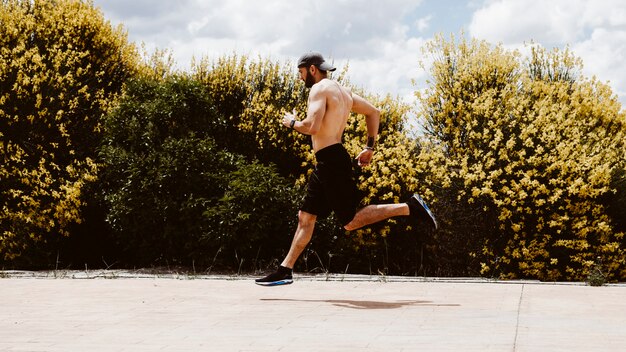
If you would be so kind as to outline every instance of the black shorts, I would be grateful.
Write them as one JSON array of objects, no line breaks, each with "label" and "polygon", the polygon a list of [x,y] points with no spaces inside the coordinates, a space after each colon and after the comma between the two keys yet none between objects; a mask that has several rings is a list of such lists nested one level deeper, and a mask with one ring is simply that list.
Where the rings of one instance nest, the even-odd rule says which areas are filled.
[{"label": "black shorts", "polygon": [[340,223],[344,226],[350,222],[354,217],[360,201],[359,194],[352,172],[352,161],[350,156],[342,144],[334,144],[316,152],[316,157],[317,165],[308,182],[307,191],[303,204],[300,210],[321,217],[327,217],[333,210]]}]

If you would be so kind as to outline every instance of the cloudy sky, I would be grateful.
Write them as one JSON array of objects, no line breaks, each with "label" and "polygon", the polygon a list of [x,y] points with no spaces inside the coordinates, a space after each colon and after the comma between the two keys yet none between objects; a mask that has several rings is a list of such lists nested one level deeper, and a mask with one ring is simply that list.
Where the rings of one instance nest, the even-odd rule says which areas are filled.
[{"label": "cloudy sky", "polygon": [[373,92],[396,95],[410,101],[415,89],[423,89],[428,72],[420,67],[421,47],[437,33],[458,35],[462,29],[467,36],[503,44],[508,48],[521,48],[531,40],[548,48],[569,46],[584,62],[584,75],[609,83],[624,107],[626,104],[626,0],[465,0],[263,0],[94,0],[95,4],[114,25],[123,24],[131,41],[143,42],[149,50],[171,48],[179,68],[188,69],[192,56],[212,58],[234,53],[267,58],[294,65],[300,54],[309,51],[318,51],[334,61],[339,68],[349,63],[348,76],[352,82]]}]

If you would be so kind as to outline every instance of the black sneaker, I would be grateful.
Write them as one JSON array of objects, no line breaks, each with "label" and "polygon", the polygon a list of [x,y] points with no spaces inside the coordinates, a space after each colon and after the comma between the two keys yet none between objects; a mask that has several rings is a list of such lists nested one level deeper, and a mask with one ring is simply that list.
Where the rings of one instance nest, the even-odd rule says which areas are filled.
[{"label": "black sneaker", "polygon": [[410,216],[421,218],[427,218],[433,227],[437,230],[438,226],[435,217],[425,202],[418,194],[414,194],[408,201],[407,203],[409,206],[410,212]]},{"label": "black sneaker", "polygon": [[292,274],[292,269],[287,268],[282,266],[278,266],[280,267],[273,273],[263,278],[254,280],[256,284],[264,286],[272,286],[285,285],[293,283]]}]

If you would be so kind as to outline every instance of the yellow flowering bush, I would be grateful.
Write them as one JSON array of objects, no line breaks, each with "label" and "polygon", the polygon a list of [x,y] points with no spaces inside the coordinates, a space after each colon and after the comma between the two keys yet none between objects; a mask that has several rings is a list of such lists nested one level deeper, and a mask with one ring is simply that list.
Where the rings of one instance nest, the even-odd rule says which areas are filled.
[{"label": "yellow flowering bush", "polygon": [[[582,63],[567,50],[547,50],[533,45],[530,57],[523,59],[518,52],[474,40],[447,41],[439,36],[428,48],[435,58],[430,86],[420,99],[427,132],[419,160],[422,180],[429,184],[436,197],[436,208],[444,226],[438,235],[440,239],[437,249],[449,254],[467,252],[463,259],[483,275],[507,278],[537,278],[543,280],[584,280],[597,259],[601,259],[605,275],[611,280],[623,279],[626,275],[624,229],[607,200],[624,191],[623,187],[626,118],[618,102],[607,85],[581,76]],[[457,249],[443,248],[447,244],[461,245]]]},{"label": "yellow flowering bush", "polygon": [[298,175],[305,166],[304,162],[310,159],[310,144],[306,137],[284,128],[280,122],[285,112],[290,112],[295,108],[303,116],[306,104],[306,93],[303,85],[296,78],[293,69],[280,63],[261,59],[254,61],[245,56],[232,55],[222,57],[212,62],[205,58],[192,66],[192,76],[206,85],[214,105],[225,120],[220,124],[228,127],[220,134],[215,136],[217,142],[230,150],[264,162],[273,161],[285,174]]},{"label": "yellow flowering bush", "polygon": [[39,243],[52,235],[69,235],[70,226],[81,222],[82,193],[86,185],[97,177],[98,168],[95,162],[95,149],[99,142],[100,118],[109,106],[111,97],[119,92],[125,79],[135,71],[136,50],[127,44],[125,32],[112,28],[90,2],[62,0],[52,2],[40,0],[29,1],[9,0],[0,2],[0,118],[0,261],[15,259],[35,243]]}]

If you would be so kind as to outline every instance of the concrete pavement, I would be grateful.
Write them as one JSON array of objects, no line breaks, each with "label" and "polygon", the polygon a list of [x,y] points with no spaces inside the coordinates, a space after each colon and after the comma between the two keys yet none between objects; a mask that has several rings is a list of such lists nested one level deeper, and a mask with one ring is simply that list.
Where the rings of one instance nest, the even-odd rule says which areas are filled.
[{"label": "concrete pavement", "polygon": [[0,351],[322,351],[626,351],[626,285],[591,287],[580,284],[548,284],[533,282],[496,282],[468,279],[446,280],[394,277],[344,276],[307,276],[295,274],[295,284],[279,287],[259,287],[248,277],[165,275],[157,276],[107,272],[103,274],[74,272],[55,279],[52,274],[3,273],[0,280]]}]

